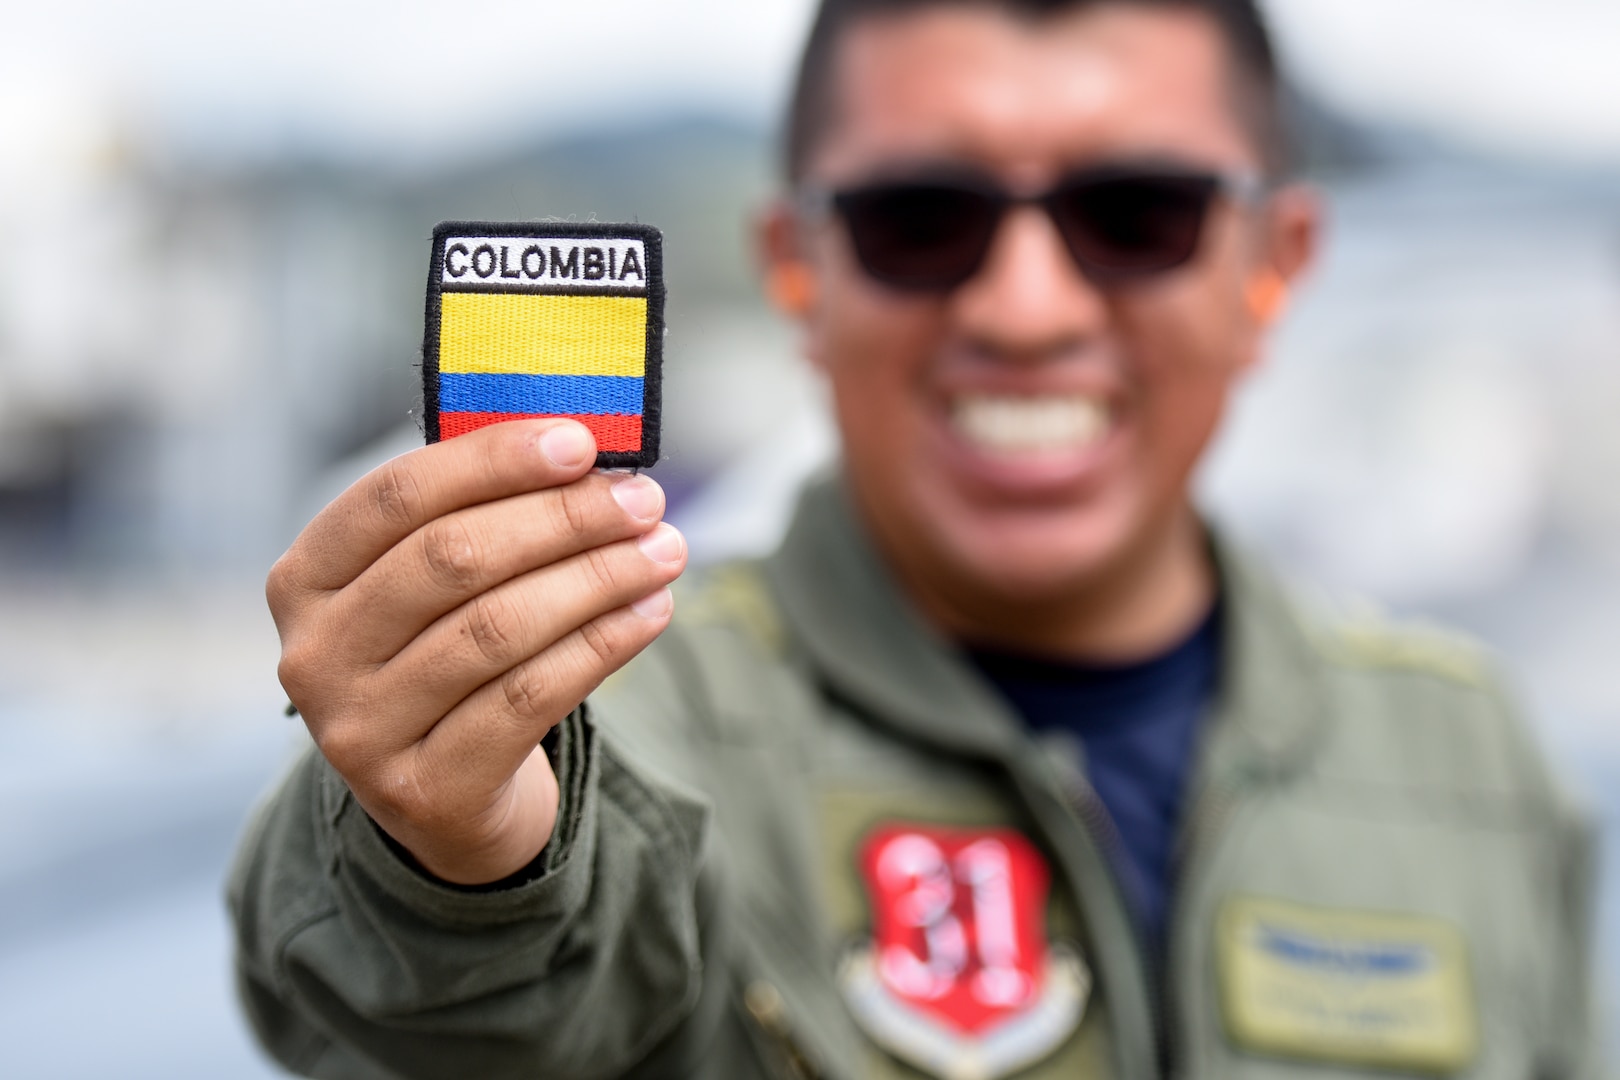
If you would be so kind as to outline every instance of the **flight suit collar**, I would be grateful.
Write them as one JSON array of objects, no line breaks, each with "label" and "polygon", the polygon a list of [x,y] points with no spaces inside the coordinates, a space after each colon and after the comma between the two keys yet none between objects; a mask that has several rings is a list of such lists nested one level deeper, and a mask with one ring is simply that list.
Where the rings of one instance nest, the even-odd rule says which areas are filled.
[{"label": "flight suit collar", "polygon": [[805,489],[783,543],[766,567],[789,627],[832,692],[858,706],[861,712],[916,741],[975,756],[1004,759],[1017,751],[1023,740],[1021,726],[1006,703],[963,660],[957,648],[926,621],[909,602],[871,544],[842,482],[828,478],[813,482]]},{"label": "flight suit collar", "polygon": [[1279,581],[1214,529],[1208,535],[1223,595],[1222,664],[1214,707],[1206,728],[1201,759],[1189,805],[1212,779],[1242,786],[1280,780],[1305,765],[1327,730],[1329,702],[1322,659],[1300,612]]},{"label": "flight suit collar", "polygon": [[[788,626],[832,691],[860,706],[862,712],[915,740],[955,752],[1004,760],[1021,755],[1029,740],[1005,701],[963,660],[959,649],[920,617],[874,549],[842,482],[828,477],[808,485],[783,544],[767,566]],[[1252,781],[1279,777],[1304,763],[1325,727],[1327,700],[1314,645],[1279,583],[1213,532],[1210,541],[1223,591],[1223,660],[1217,699],[1203,751],[1197,787],[1213,776]]]}]

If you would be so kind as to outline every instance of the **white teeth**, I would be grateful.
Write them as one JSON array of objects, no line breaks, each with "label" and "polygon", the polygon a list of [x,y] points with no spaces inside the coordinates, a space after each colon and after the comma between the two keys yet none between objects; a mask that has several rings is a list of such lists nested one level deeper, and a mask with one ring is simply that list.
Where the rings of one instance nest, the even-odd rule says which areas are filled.
[{"label": "white teeth", "polygon": [[1093,398],[1075,396],[962,396],[955,401],[952,413],[953,426],[959,434],[986,450],[1002,453],[1080,449],[1100,441],[1108,433],[1109,417],[1105,406]]}]

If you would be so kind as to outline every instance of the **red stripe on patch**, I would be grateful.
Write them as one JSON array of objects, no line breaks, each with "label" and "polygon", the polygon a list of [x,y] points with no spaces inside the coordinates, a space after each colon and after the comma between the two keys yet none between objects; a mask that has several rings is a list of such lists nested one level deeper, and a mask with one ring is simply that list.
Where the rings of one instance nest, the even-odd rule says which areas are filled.
[{"label": "red stripe on patch", "polygon": [[563,418],[575,420],[588,428],[596,438],[598,452],[637,452],[642,448],[642,417],[638,415],[610,414],[602,415],[572,415],[557,417],[552,414],[445,412],[439,415],[440,439],[446,440],[495,423],[520,419]]}]

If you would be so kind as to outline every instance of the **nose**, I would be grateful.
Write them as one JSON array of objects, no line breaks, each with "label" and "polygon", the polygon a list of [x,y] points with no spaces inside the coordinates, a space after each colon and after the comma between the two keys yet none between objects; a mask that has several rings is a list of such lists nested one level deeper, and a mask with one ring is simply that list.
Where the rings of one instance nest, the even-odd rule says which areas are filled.
[{"label": "nose", "polygon": [[958,330],[976,351],[996,360],[1032,362],[1049,361],[1090,349],[1105,332],[1109,315],[1106,297],[1080,273],[1052,219],[1039,207],[1026,205],[1013,208],[1004,218],[979,273],[952,294],[951,308]]}]

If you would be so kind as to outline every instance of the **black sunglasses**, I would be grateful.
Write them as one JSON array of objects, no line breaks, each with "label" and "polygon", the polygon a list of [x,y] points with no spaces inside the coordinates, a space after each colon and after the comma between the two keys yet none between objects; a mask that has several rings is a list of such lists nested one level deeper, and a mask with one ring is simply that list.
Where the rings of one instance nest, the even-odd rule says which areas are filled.
[{"label": "black sunglasses", "polygon": [[1168,271],[1187,263],[1196,253],[1209,208],[1218,194],[1251,203],[1263,196],[1267,185],[1258,177],[1130,166],[1100,166],[1069,174],[1048,193],[1015,195],[981,178],[941,177],[880,181],[832,191],[807,191],[800,196],[800,211],[813,219],[834,211],[843,219],[859,262],[870,277],[896,288],[914,291],[947,291],[967,282],[981,267],[1003,216],[1012,206],[1039,205],[1049,214],[1080,270],[1096,283],[1108,284]]}]

